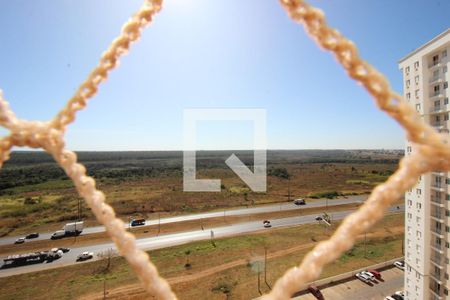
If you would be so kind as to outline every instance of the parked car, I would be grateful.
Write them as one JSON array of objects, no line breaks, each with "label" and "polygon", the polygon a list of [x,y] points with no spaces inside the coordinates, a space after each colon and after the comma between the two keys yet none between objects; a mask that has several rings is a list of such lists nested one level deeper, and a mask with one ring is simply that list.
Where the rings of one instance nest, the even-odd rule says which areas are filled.
[{"label": "parked car", "polygon": [[370,269],[366,270],[371,273],[377,280],[381,280],[382,278],[381,273],[376,270],[372,269]]},{"label": "parked car", "polygon": [[361,273],[357,273],[355,276],[360,280],[366,283],[370,283],[371,281],[369,277],[370,276],[368,276],[365,274]]},{"label": "parked car", "polygon": [[39,233],[32,233],[30,234],[29,234],[24,238],[29,239],[37,238],[39,237]]},{"label": "parked car", "polygon": [[322,216],[319,216],[315,217],[316,222],[317,221],[319,221],[323,220]]},{"label": "parked car", "polygon": [[305,199],[300,198],[295,200],[294,199],[294,204],[297,205],[306,205],[306,203]]},{"label": "parked car", "polygon": [[263,221],[263,226],[266,228],[270,228],[271,226],[271,225],[270,221],[266,220]]},{"label": "parked car", "polygon": [[311,294],[315,296],[316,299],[320,300],[324,300],[324,296],[323,295],[319,289],[316,285],[309,285],[308,290]]},{"label": "parked car", "polygon": [[405,295],[404,291],[396,291],[395,294],[397,295],[401,295],[399,296],[405,297]]},{"label": "parked car", "polygon": [[88,260],[93,258],[93,252],[87,252],[87,251],[82,253],[77,256],[77,261],[81,261]]},{"label": "parked car", "polygon": [[374,275],[369,272],[365,271],[362,271],[361,274],[363,274],[367,276],[372,281],[376,281],[376,279]]},{"label": "parked car", "polygon": [[400,269],[403,270],[405,270],[405,266],[404,261],[398,261],[394,262],[394,265]]},{"label": "parked car", "polygon": [[25,242],[25,237],[21,237],[21,238],[16,239],[14,243],[15,244],[21,244]]}]

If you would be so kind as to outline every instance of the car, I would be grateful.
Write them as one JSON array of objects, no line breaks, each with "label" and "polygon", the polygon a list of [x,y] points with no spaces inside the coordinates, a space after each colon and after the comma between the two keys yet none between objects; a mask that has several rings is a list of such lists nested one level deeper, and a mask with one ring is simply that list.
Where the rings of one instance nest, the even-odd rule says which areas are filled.
[{"label": "car", "polygon": [[320,221],[323,220],[322,216],[316,216],[315,219],[316,221]]},{"label": "car", "polygon": [[405,265],[404,261],[395,261],[394,263],[394,267],[395,266],[402,270],[405,270]]},{"label": "car", "polygon": [[48,254],[48,258],[50,261],[58,259],[62,257],[63,253],[62,251],[57,248],[53,248],[53,250],[52,248]]},{"label": "car", "polygon": [[312,284],[308,286],[308,290],[316,299],[320,300],[324,300],[324,296],[323,295],[317,286]]},{"label": "car", "polygon": [[400,295],[394,294],[393,295],[389,296],[395,300],[404,300],[404,297]]},{"label": "car", "polygon": [[372,269],[368,269],[367,272],[371,273],[377,280],[381,280],[382,278],[381,273],[376,270]]},{"label": "car", "polygon": [[306,205],[306,203],[305,199],[300,198],[295,200],[294,199],[294,204],[297,205]]},{"label": "car", "polygon": [[264,221],[263,222],[263,226],[266,228],[270,228],[271,226],[271,225],[270,221],[266,220]]},{"label": "car", "polygon": [[360,272],[361,273],[357,273],[355,276],[360,280],[366,283],[370,283],[371,281],[369,277],[367,275]]},{"label": "car", "polygon": [[396,291],[395,294],[397,295],[401,295],[399,296],[405,297],[405,295],[404,291]]},{"label": "car", "polygon": [[64,230],[59,230],[55,232],[54,232],[51,237],[52,241],[53,240],[62,238],[66,236],[66,234]]},{"label": "car", "polygon": [[362,271],[361,274],[363,274],[367,276],[371,281],[376,281],[376,279],[374,275],[369,272],[365,271]]},{"label": "car", "polygon": [[396,299],[390,296],[387,296],[383,299],[386,300],[396,300]]},{"label": "car", "polygon": [[77,261],[81,261],[88,260],[93,258],[93,252],[87,252],[87,251],[82,253],[77,256]]},{"label": "car", "polygon": [[70,248],[61,247],[57,249],[60,250],[64,253],[66,253],[70,251]]},{"label": "car", "polygon": [[21,237],[21,238],[16,239],[14,243],[15,244],[21,244],[25,242],[25,237]]},{"label": "car", "polygon": [[30,234],[29,234],[24,238],[29,239],[37,238],[39,237],[39,233],[32,233]]}]

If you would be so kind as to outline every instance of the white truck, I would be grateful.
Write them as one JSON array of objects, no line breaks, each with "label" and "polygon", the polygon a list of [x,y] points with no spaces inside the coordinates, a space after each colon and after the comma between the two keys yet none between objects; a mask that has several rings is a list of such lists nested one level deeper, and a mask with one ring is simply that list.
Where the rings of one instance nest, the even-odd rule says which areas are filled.
[{"label": "white truck", "polygon": [[51,239],[58,239],[62,238],[66,236],[70,236],[79,235],[83,230],[84,226],[84,222],[82,221],[76,221],[78,222],[69,223],[65,224],[62,230],[57,231],[52,234]]},{"label": "white truck", "polygon": [[73,235],[79,235],[83,230],[84,222],[82,221],[76,221],[78,222],[69,223],[65,224],[64,228],[63,229],[65,232],[66,236]]}]

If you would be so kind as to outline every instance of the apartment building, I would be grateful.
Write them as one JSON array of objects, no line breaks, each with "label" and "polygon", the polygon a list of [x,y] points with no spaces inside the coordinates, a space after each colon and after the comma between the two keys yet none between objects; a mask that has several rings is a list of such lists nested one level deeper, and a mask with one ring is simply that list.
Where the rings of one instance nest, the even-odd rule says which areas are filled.
[{"label": "apartment building", "polygon": [[[405,252],[405,286],[406,300],[419,300],[450,299],[450,266],[449,262],[450,254],[450,174],[446,172],[435,171],[421,176],[416,186],[405,193],[405,240],[404,244]],[[450,67],[450,28],[407,55],[399,61],[399,66],[403,76],[403,96],[411,104],[427,123],[443,134],[448,134],[450,127],[449,117],[450,111],[449,97]],[[410,155],[413,150],[410,142],[406,141],[405,155]]]}]

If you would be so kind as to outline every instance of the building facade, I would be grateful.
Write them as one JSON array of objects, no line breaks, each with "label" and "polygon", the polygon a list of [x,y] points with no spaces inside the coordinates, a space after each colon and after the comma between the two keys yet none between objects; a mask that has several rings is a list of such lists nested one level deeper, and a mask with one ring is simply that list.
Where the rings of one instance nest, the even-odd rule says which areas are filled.
[{"label": "building facade", "polygon": [[[421,300],[450,299],[450,266],[449,262],[450,254],[450,173],[437,171],[420,176],[416,186],[405,194],[405,239],[404,243],[405,263],[405,280],[404,285],[407,300]],[[398,61],[403,75],[403,96],[416,110],[421,116],[423,120],[443,134],[448,134],[450,127],[449,117],[450,111],[449,97],[450,67],[450,28]],[[410,155],[414,150],[410,142],[406,141],[405,155]]]}]

